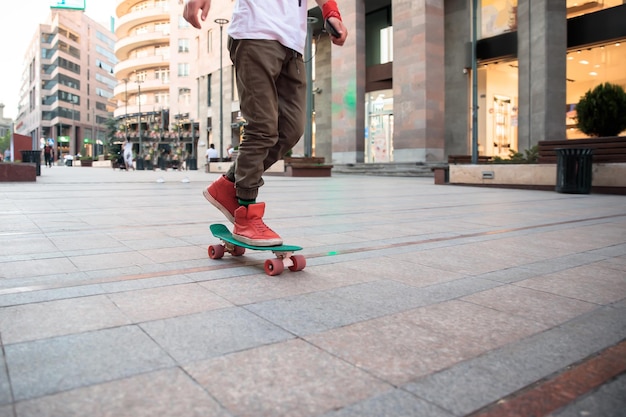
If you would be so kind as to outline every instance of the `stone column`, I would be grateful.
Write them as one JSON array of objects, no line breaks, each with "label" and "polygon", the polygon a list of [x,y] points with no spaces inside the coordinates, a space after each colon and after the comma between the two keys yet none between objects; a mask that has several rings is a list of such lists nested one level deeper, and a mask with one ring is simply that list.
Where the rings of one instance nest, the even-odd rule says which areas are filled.
[{"label": "stone column", "polygon": [[[339,2],[342,19],[349,33],[346,43],[341,47],[332,45],[330,53],[331,90],[327,93],[332,94],[330,106],[332,114],[332,163],[348,163],[363,162],[364,158],[365,93],[365,7],[364,0]],[[318,100],[316,97],[316,111],[321,111]],[[323,96],[327,91],[322,91]]]},{"label": "stone column", "polygon": [[394,162],[439,161],[443,160],[445,127],[444,126],[444,107],[445,87],[444,64],[444,0],[394,0],[393,5],[394,56],[393,73],[394,120]]},{"label": "stone column", "polygon": [[446,0],[445,5],[445,120],[445,155],[471,155],[471,128],[470,124],[471,112],[471,99],[470,95],[471,89],[471,62],[467,47],[468,43],[471,39],[471,2],[467,0]]},{"label": "stone column", "polygon": [[519,112],[518,143],[519,151],[528,149],[542,140],[562,140],[566,138],[565,115],[566,93],[566,66],[567,32],[566,7],[564,0],[518,0],[518,30],[519,88]]}]

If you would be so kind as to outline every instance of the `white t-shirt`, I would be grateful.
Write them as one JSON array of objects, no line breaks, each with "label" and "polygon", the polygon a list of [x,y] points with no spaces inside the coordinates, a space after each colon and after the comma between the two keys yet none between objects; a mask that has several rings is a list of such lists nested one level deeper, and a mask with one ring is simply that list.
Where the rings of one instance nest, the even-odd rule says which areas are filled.
[{"label": "white t-shirt", "polygon": [[236,0],[233,11],[232,22],[228,28],[228,34],[235,39],[260,39],[275,40],[288,47],[304,55],[307,31],[307,1],[287,0]]},{"label": "white t-shirt", "polygon": [[212,159],[220,157],[219,156],[217,150],[213,148],[208,148],[206,152],[206,156],[208,159]]}]

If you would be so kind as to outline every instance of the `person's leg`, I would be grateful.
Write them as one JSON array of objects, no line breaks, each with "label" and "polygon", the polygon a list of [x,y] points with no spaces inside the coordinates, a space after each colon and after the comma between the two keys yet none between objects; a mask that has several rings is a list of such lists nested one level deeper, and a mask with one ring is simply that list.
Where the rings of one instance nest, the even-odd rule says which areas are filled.
[{"label": "person's leg", "polygon": [[306,116],[306,70],[301,55],[292,51],[292,58],[283,65],[282,72],[276,83],[278,98],[278,112],[279,118],[278,123],[279,139],[276,145],[270,149],[264,163],[264,169],[266,170],[274,164],[278,160],[283,158],[287,152],[293,148],[303,135]]}]

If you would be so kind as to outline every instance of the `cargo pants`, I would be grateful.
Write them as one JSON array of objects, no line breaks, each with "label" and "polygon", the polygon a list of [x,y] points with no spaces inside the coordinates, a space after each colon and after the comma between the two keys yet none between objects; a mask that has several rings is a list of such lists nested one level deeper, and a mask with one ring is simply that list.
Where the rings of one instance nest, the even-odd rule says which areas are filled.
[{"label": "cargo pants", "polygon": [[263,183],[262,175],[271,166],[285,155],[299,140],[303,134],[306,115],[306,71],[301,54],[284,46],[277,41],[267,40],[233,39],[229,37],[228,48],[236,73],[236,79],[242,116],[248,124],[244,126],[243,140],[239,145],[237,158],[226,175],[230,180],[235,182],[238,198],[246,200],[255,200]]}]

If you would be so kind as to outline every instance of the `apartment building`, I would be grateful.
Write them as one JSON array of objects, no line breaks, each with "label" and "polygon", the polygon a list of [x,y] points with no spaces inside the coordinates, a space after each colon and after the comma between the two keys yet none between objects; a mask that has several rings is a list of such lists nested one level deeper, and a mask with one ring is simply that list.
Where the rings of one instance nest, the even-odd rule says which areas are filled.
[{"label": "apartment building", "polygon": [[[120,0],[116,7],[117,22],[115,31],[118,39],[115,49],[115,57],[119,61],[115,68],[115,76],[118,82],[114,95],[117,106],[114,114],[118,124],[117,138],[122,141],[127,138],[135,144],[134,148],[137,154],[147,158],[148,153],[163,152],[173,153],[173,148],[183,151],[187,156],[195,158],[199,136],[197,110],[197,83],[192,74],[192,69],[196,64],[196,56],[193,38],[195,31],[182,17],[182,0]],[[143,168],[142,158],[137,168]]]},{"label": "apartment building", "polygon": [[32,137],[34,149],[46,142],[52,143],[59,158],[63,154],[96,156],[103,153],[104,145],[107,140],[107,121],[111,119],[114,106],[111,100],[116,82],[113,70],[116,60],[113,52],[116,39],[114,34],[105,27],[84,14],[84,7],[71,9],[51,7],[49,15],[45,23],[39,25],[26,52],[15,128],[15,132]]}]

